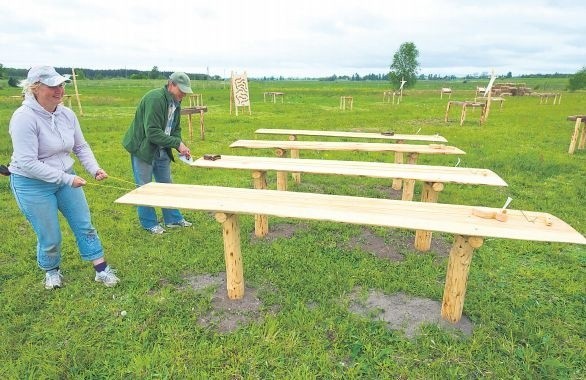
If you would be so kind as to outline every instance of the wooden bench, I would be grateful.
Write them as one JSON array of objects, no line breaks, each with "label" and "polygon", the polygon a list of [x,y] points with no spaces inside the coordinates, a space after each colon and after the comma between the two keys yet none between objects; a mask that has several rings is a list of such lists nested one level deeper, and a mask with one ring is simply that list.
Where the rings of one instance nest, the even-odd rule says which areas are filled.
[{"label": "wooden bench", "polygon": [[[352,138],[375,139],[389,140],[398,143],[402,143],[405,141],[422,141],[438,143],[448,142],[445,138],[439,135],[425,135],[403,134],[397,134],[393,132],[383,132],[379,133],[365,132],[354,132],[336,131],[314,130],[284,129],[257,129],[254,133],[262,134],[288,135],[289,140],[297,140],[298,135],[310,136],[329,137]],[[400,152],[395,152],[395,163],[400,164],[404,162],[404,155]],[[393,188],[397,190],[401,189],[401,182],[394,181]],[[300,176],[296,173],[292,174],[296,182],[300,183]]]},{"label": "wooden bench", "polygon": [[[253,184],[255,189],[267,189],[266,171],[273,170],[277,171],[277,190],[287,191],[287,172],[293,172],[355,176],[392,179],[404,180],[402,200],[411,201],[414,194],[415,180],[424,181],[421,202],[437,202],[439,194],[443,189],[445,183],[455,183],[473,185],[507,186],[506,182],[491,170],[483,169],[421,165],[395,164],[371,162],[303,159],[244,156],[222,156],[217,160],[209,160],[202,157],[192,162],[191,166],[207,168],[242,169],[252,171]],[[422,252],[430,249],[432,233],[428,231],[417,230],[415,238],[415,248]],[[269,229],[267,215],[255,215],[255,234],[259,237],[267,236]]]},{"label": "wooden bench", "polygon": [[351,96],[341,96],[340,99],[340,107],[339,105],[340,110],[345,110],[346,108],[347,103],[351,111],[353,108],[353,97]]},{"label": "wooden bench", "polygon": [[486,107],[486,103],[482,102],[468,101],[449,101],[446,108],[445,117],[445,122],[448,122],[449,111],[452,105],[459,106],[461,107],[460,126],[462,126],[466,118],[468,108],[480,108],[481,110],[479,121],[480,126],[484,122],[484,118]]},{"label": "wooden bench", "polygon": [[440,93],[440,99],[443,99],[443,95],[446,94],[447,94],[449,99],[451,99],[452,89],[450,88],[441,88]]},{"label": "wooden bench", "polygon": [[[243,297],[245,289],[241,248],[240,214],[262,214],[288,218],[319,220],[365,225],[410,229],[421,229],[454,234],[455,238],[449,256],[441,312],[442,318],[455,323],[461,319],[469,270],[474,249],[482,246],[485,237],[569,243],[586,244],[586,238],[563,221],[549,214],[515,210],[507,210],[508,218],[505,222],[474,216],[474,206],[467,206],[366,198],[348,196],[291,192],[285,191],[157,183],[149,183],[126,194],[114,202],[118,203],[158,207],[210,211],[215,212],[215,218],[222,226],[228,297],[235,300]],[[500,212],[500,209],[482,208],[486,212]]]},{"label": "wooden bench", "polygon": [[568,153],[571,154],[575,153],[576,144],[578,149],[584,149],[586,144],[586,133],[585,129],[584,124],[586,124],[586,115],[575,115],[573,116],[568,116],[567,119],[569,121],[575,121],[575,125],[570,144]]},{"label": "wooden bench", "polygon": [[266,102],[267,95],[271,101],[271,98],[273,103],[276,103],[277,96],[281,98],[281,102],[284,103],[284,93],[282,92],[264,92],[263,95],[263,101]]},{"label": "wooden bench", "polygon": [[561,94],[559,93],[533,93],[534,96],[539,96],[540,100],[539,104],[547,104],[549,100],[549,98],[553,98],[553,100],[552,104],[555,105],[557,101],[558,106],[561,102]]}]

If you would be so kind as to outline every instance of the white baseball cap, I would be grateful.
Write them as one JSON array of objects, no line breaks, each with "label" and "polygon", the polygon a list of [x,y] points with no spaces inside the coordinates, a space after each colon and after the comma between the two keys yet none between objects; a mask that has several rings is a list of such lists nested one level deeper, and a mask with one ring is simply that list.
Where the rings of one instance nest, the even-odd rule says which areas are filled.
[{"label": "white baseball cap", "polygon": [[67,83],[71,82],[69,74],[62,75],[56,72],[54,68],[50,66],[35,66],[30,69],[27,76],[27,81],[32,84],[35,83],[40,82],[48,86],[52,87],[60,85],[63,83]]}]

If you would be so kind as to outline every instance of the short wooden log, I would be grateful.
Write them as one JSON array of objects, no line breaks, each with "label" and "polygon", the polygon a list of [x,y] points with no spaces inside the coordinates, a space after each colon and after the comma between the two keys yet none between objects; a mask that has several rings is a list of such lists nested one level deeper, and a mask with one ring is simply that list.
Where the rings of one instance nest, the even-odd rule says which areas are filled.
[{"label": "short wooden log", "polygon": [[216,220],[222,224],[226,273],[226,282],[228,298],[234,300],[241,299],[244,295],[244,289],[243,266],[240,239],[240,228],[239,219],[237,214],[228,214],[220,212],[215,214]]},{"label": "short wooden log", "polygon": [[[439,195],[439,192],[443,190],[443,183],[438,183],[424,182],[421,200],[423,202],[427,202],[436,203]],[[428,251],[431,247],[432,231],[418,230],[416,232],[414,245],[417,250],[422,251]]]},{"label": "short wooden log", "polygon": [[450,252],[441,311],[442,318],[450,322],[455,323],[461,319],[466,290],[469,270],[474,249],[483,245],[483,237],[472,237],[456,235]]},{"label": "short wooden log", "polygon": [[[259,237],[263,237],[267,235],[269,231],[268,220],[268,216],[260,214],[255,214],[255,236]],[[253,171],[252,176],[255,189],[267,189],[266,171]]]}]

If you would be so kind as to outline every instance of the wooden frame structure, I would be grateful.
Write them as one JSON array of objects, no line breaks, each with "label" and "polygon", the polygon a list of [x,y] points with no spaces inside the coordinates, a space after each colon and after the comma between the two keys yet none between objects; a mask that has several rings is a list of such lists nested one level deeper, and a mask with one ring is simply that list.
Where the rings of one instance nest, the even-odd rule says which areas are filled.
[{"label": "wooden frame structure", "polygon": [[353,108],[353,97],[351,96],[341,96],[340,98],[340,102],[339,109],[342,110],[346,110],[346,106],[348,105],[350,110],[354,109]]}]

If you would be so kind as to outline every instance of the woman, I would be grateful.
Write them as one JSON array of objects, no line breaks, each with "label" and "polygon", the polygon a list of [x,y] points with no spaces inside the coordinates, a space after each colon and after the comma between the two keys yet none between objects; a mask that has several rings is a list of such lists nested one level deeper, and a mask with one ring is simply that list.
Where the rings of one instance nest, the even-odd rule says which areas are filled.
[{"label": "woman", "polygon": [[63,278],[60,270],[62,237],[58,217],[59,210],[65,218],[74,233],[82,260],[91,261],[96,271],[95,280],[109,287],[116,285],[120,281],[105,260],[101,242],[92,224],[89,209],[82,186],[86,184],[86,180],[76,175],[73,169],[74,160],[71,156],[72,151],[84,167],[97,180],[107,179],[107,174],[98,164],[91,149],[85,140],[78,121],[73,111],[61,104],[64,93],[64,84],[70,81],[67,77],[59,75],[52,66],[38,66],[30,69],[26,80],[21,83],[25,97],[23,104],[13,113],[9,126],[9,131],[12,141],[13,153],[9,167],[11,188],[19,208],[32,226],[37,236],[37,264],[45,273],[45,289],[53,289],[61,287]]}]

